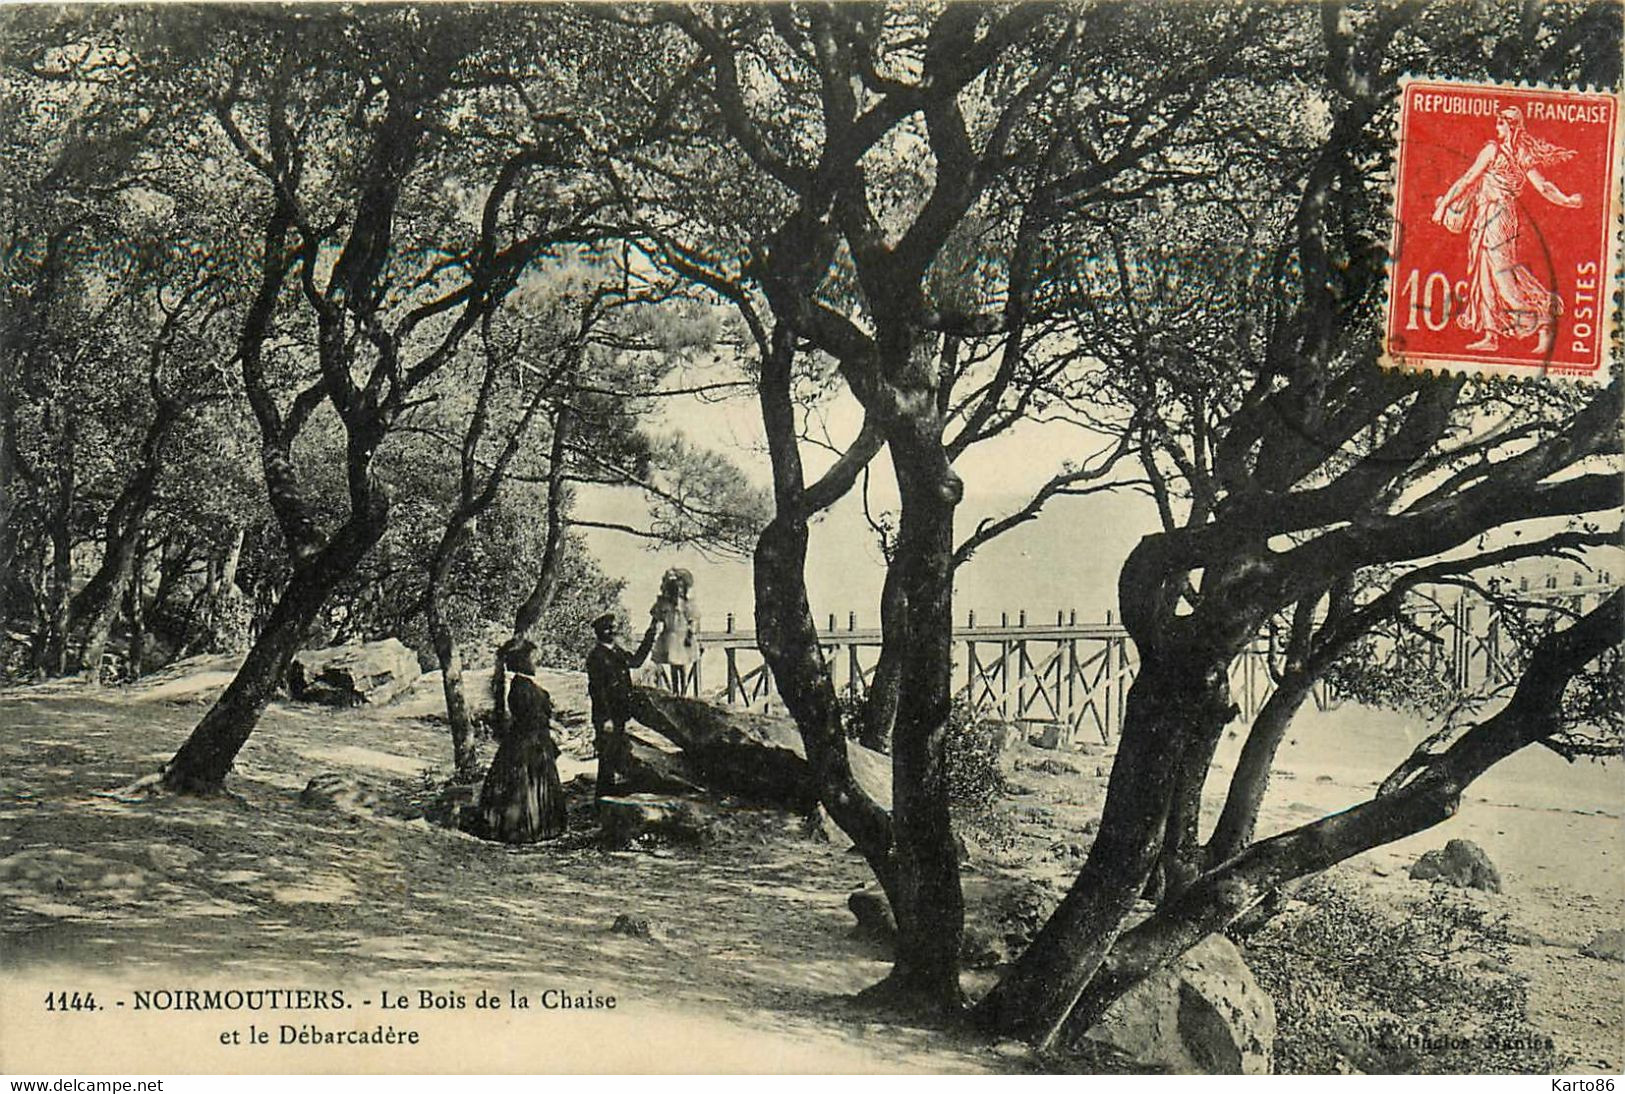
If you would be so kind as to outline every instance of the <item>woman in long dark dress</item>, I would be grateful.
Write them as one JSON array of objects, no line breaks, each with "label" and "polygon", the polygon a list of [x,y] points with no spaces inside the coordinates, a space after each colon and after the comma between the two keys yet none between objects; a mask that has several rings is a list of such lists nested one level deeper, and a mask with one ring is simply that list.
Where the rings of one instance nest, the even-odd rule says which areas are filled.
[{"label": "woman in long dark dress", "polygon": [[556,764],[558,751],[549,731],[552,709],[549,693],[535,680],[534,644],[527,642],[504,651],[505,666],[509,673],[507,689],[508,726],[486,775],[476,810],[486,838],[512,843],[528,843],[562,836],[566,827],[566,803]]}]

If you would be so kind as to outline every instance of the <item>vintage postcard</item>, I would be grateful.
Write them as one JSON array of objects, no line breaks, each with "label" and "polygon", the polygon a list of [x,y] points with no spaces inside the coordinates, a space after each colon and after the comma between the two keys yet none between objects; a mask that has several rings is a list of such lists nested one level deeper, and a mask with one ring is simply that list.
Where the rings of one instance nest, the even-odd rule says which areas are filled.
[{"label": "vintage postcard", "polygon": [[1139,0],[1130,3],[4,4],[0,26],[0,1072],[45,1090],[159,1092],[162,1076],[605,1074],[1539,1075],[1579,1094],[1625,1068],[1620,303],[1621,7],[1600,3]]}]

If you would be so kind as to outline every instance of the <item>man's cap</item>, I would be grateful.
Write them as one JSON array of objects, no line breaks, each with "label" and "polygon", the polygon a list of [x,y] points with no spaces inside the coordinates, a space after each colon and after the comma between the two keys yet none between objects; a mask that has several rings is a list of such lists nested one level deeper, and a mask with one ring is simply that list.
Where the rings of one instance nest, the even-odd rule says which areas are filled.
[{"label": "man's cap", "polygon": [[601,635],[613,632],[617,623],[617,616],[613,613],[603,613],[592,620],[591,626],[595,633]]}]

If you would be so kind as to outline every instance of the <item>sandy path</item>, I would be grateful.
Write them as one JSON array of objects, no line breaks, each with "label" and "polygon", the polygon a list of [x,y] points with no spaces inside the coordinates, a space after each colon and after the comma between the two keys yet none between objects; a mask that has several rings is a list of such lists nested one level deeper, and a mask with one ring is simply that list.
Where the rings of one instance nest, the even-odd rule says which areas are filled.
[{"label": "sandy path", "polygon": [[[111,978],[76,965],[29,966],[0,989],[0,1010],[7,1018],[0,1035],[0,1074],[43,1074],[75,1069],[100,1073],[225,1073],[261,1071],[332,1073],[657,1073],[964,1074],[986,1072],[1001,1060],[969,1046],[959,1051],[940,1036],[920,1031],[911,1039],[878,1024],[841,1027],[826,1021],[642,1001],[588,1013],[542,1008],[485,1010],[456,1011],[377,1011],[378,993],[401,991],[413,999],[419,990],[446,992],[466,989],[465,978],[417,974],[380,984],[286,962],[273,980],[167,969],[136,977]],[[134,1012],[138,993],[170,986],[223,990],[261,984],[339,987],[356,1006],[340,1012]],[[389,1029],[417,1034],[416,1044],[338,1046],[281,1042],[312,1025],[322,1031]],[[43,995],[66,984],[93,994],[107,1010],[61,1018],[41,1009]],[[512,989],[537,1000],[545,988],[519,979],[495,994],[506,1001]],[[250,1045],[251,1026],[269,1034],[269,1046]],[[614,994],[617,986],[597,980],[600,988]]]},{"label": "sandy path", "polygon": [[[966,1072],[1014,1066],[981,1045],[960,1044],[937,1031],[876,1022],[845,1004],[846,996],[885,975],[887,963],[851,935],[844,895],[866,879],[861,861],[838,848],[801,839],[794,819],[772,811],[739,810],[736,841],[708,852],[616,853],[559,844],[512,850],[429,825],[300,807],[295,796],[310,775],[338,767],[384,789],[414,782],[404,773],[442,762],[442,730],[424,723],[274,706],[240,757],[232,785],[240,800],[119,802],[97,794],[151,770],[184,739],[201,708],[194,703],[121,701],[117,696],[0,697],[0,950],[10,986],[0,1030],[1,1069],[58,1070],[32,1054],[81,1043],[86,1053],[144,1053],[148,1072],[222,1068],[219,1015],[164,1015],[151,1035],[87,1014],[50,1027],[83,1039],[55,1042],[34,1037],[45,989],[83,990],[106,968],[121,970],[107,990],[288,980],[372,992],[389,985],[539,994],[550,987],[618,996],[614,1014],[529,1011],[492,1024],[490,1014],[416,1014],[446,1059],[396,1051],[388,1070],[751,1070]],[[655,922],[657,940],[626,937],[608,929],[622,912]],[[297,1050],[275,1068],[308,1066]],[[331,1071],[335,1059],[321,1055],[308,1068]],[[363,1053],[357,1068],[387,1066]]]},{"label": "sandy path", "polygon": [[[23,1002],[6,1002],[6,1051],[36,1043],[12,1017],[37,1012],[40,985],[103,968],[119,967],[123,986],[291,974],[370,992],[390,983],[537,993],[552,985],[616,993],[621,1006],[604,1036],[585,1033],[598,1014],[504,1016],[523,1026],[460,1029],[461,1015],[431,1017],[456,1063],[416,1058],[396,1070],[489,1070],[510,1059],[518,1070],[603,1070],[608,1050],[628,1068],[680,1069],[952,1072],[1021,1069],[1022,1062],[929,1030],[874,1023],[843,1000],[886,972],[880,956],[850,936],[845,893],[869,880],[861,861],[835,846],[805,842],[790,817],[741,809],[729,844],[706,853],[608,854],[580,844],[512,850],[424,824],[300,808],[295,796],[312,774],[337,769],[399,799],[448,759],[427,687],[396,708],[346,714],[275,704],[241,756],[232,784],[238,800],[119,803],[97,793],[155,769],[185,737],[220,680],[214,675],[160,679],[152,688],[93,696],[71,687],[0,694],[0,955]],[[1428,833],[1372,852],[1339,868],[1366,883],[1414,895],[1405,871],[1419,853],[1459,836],[1479,842],[1503,870],[1506,893],[1483,898],[1524,936],[1513,963],[1530,978],[1532,1018],[1579,1068],[1617,1070],[1625,1065],[1625,967],[1578,955],[1597,930],[1625,923],[1620,766],[1568,765],[1546,752],[1524,752],[1474,786],[1457,817]],[[1282,755],[1262,821],[1266,833],[1360,802],[1412,745],[1403,718],[1350,708],[1305,716]],[[1056,847],[1086,848],[1111,750],[1097,747],[1059,757],[1080,773],[1044,775],[1030,767],[1048,755],[1027,748],[1009,809],[1022,835],[1012,861],[1066,881],[1074,867]],[[133,1039],[150,1051],[205,1052],[218,1015],[164,1028],[182,1036]],[[660,927],[659,941],[627,938],[608,929],[620,913],[646,916]],[[1209,794],[1220,793],[1240,739],[1226,741]]]}]

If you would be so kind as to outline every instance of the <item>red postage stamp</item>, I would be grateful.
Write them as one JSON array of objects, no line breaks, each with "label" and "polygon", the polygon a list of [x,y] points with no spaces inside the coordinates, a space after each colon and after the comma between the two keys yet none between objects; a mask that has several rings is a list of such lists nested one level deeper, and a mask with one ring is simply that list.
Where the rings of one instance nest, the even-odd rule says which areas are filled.
[{"label": "red postage stamp", "polygon": [[1411,79],[1402,84],[1394,184],[1394,222],[1382,362],[1390,366],[1507,376],[1550,376],[1601,382],[1607,378],[1618,272],[1617,231],[1621,125],[1619,99],[1614,94]]}]

